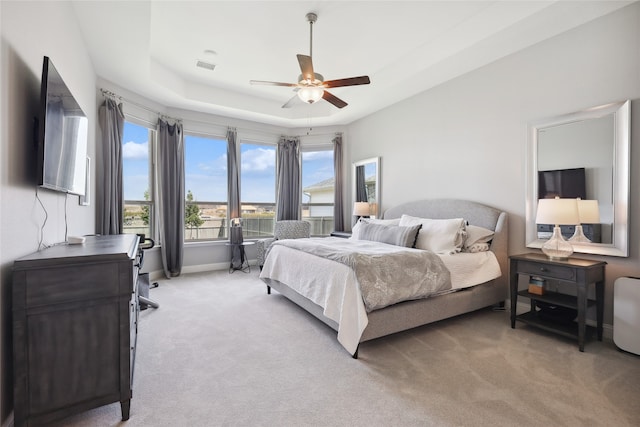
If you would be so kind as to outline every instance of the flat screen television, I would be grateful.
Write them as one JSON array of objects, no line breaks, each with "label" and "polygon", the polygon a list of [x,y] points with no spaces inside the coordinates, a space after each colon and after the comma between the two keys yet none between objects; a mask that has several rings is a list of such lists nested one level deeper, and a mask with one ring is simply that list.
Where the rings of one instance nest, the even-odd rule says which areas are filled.
[{"label": "flat screen television", "polygon": [[550,170],[538,172],[538,199],[551,198],[557,197],[564,198],[576,198],[587,199],[586,195],[585,168],[571,168],[573,169]]},{"label": "flat screen television", "polygon": [[41,187],[57,191],[85,196],[85,189],[87,156],[88,119],[73,96],[49,58],[45,56],[43,64],[42,76],[40,109],[38,121],[37,144],[37,184]]}]

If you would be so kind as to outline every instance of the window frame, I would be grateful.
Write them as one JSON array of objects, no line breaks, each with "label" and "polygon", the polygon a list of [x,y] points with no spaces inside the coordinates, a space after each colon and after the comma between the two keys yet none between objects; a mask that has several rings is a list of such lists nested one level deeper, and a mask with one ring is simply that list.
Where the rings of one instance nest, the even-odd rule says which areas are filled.
[{"label": "window frame", "polygon": [[[247,230],[243,229],[243,238],[256,239],[272,237],[276,218],[277,198],[277,172],[278,146],[277,142],[260,141],[248,138],[243,138],[239,137],[236,146],[238,163],[239,178],[240,196],[241,218],[242,216],[242,205],[249,205],[259,207],[273,207],[273,215],[270,226],[265,229],[270,229],[271,233],[262,235],[247,235]],[[242,146],[243,144],[268,147],[274,149],[274,171],[273,190],[274,202],[260,202],[244,201],[242,197],[242,189],[243,185],[242,178]],[[258,226],[259,232],[262,230],[262,226]]]},{"label": "window frame", "polygon": [[[300,189],[301,193],[300,197],[301,203],[300,202],[301,213],[305,211],[305,207],[310,213],[311,207],[333,207],[331,216],[333,227],[325,234],[321,234],[313,233],[314,229],[312,221],[312,237],[322,237],[329,236],[335,226],[335,188],[336,184],[335,179],[335,155],[333,142],[326,142],[328,143],[301,144],[300,151],[300,176],[301,184]],[[328,151],[332,153],[333,168],[334,190],[333,189],[334,199],[332,202],[303,203],[304,192],[304,188],[302,184],[302,179],[304,171],[304,161],[303,157],[304,153],[315,152],[319,152],[322,151]],[[324,222],[325,216],[321,216],[321,223]],[[324,230],[325,226],[321,226],[321,229]],[[309,216],[305,218],[315,218],[310,216]]]},{"label": "window frame", "polygon": [[[159,235],[156,222],[157,214],[157,208],[155,199],[156,189],[156,157],[157,131],[154,125],[142,119],[129,115],[125,113],[125,117],[124,121],[147,129],[148,141],[148,160],[149,200],[127,200],[124,196],[124,173],[123,177],[123,233],[130,234],[125,232],[124,223],[124,216],[125,206],[132,205],[148,206],[149,210],[149,229],[150,233],[147,237],[152,239],[159,244]],[[126,143],[123,132],[123,137],[122,146]]]},{"label": "window frame", "polygon": [[[187,239],[186,215],[187,201],[186,203],[187,190],[188,192],[186,181],[186,166],[185,169],[185,186],[184,190],[185,200],[185,232],[183,242],[186,245],[194,245],[206,243],[224,242],[229,240],[230,219],[229,216],[229,195],[227,189],[226,200],[222,203],[215,201],[204,201],[200,200],[196,201],[198,205],[222,205],[226,206],[226,210],[224,220],[224,227],[225,233],[223,237],[211,238],[205,238]],[[186,140],[187,136],[191,136],[199,138],[204,138],[213,140],[224,141],[226,146],[225,149],[225,156],[228,151],[228,140],[226,135],[221,135],[217,133],[204,131],[191,130],[183,126],[183,133],[185,140],[185,159],[186,157],[187,142]],[[228,167],[225,167],[227,180],[226,185],[228,189],[229,174]]]}]

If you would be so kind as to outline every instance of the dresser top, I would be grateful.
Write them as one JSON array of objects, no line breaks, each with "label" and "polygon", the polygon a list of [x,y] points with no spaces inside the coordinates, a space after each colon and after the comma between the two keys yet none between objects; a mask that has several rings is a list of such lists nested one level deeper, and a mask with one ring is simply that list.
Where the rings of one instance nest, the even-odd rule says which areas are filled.
[{"label": "dresser top", "polygon": [[92,257],[107,261],[131,259],[135,258],[138,245],[138,236],[134,234],[122,234],[118,235],[88,236],[83,244],[62,244],[53,246],[17,259],[14,264],[14,269],[29,268],[41,265],[49,265],[53,263],[72,263]]}]

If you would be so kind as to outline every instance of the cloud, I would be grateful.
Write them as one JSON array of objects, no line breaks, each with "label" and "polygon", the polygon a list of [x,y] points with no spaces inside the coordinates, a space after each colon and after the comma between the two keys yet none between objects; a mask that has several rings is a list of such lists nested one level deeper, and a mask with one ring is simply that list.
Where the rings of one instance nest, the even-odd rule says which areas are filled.
[{"label": "cloud", "polygon": [[257,149],[250,149],[241,153],[241,161],[242,165],[241,167],[243,172],[254,172],[272,170],[275,168],[275,149],[255,148]]},{"label": "cloud", "polygon": [[305,161],[321,160],[328,159],[333,159],[333,151],[331,150],[322,150],[324,151],[304,152],[303,151],[302,156]]},{"label": "cloud", "polygon": [[123,144],[123,159],[144,159],[148,158],[149,153],[148,146],[148,142],[141,143],[137,143],[133,141],[130,141]]},{"label": "cloud", "polygon": [[196,166],[198,170],[213,175],[219,175],[223,173],[226,175],[227,167],[227,156],[228,155],[224,154],[211,161],[204,161],[198,162]]}]

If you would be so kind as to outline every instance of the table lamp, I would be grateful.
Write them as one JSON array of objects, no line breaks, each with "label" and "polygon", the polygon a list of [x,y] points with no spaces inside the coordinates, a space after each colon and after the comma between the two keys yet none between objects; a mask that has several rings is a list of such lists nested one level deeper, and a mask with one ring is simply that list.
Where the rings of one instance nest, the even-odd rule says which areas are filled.
[{"label": "table lamp", "polygon": [[353,215],[359,218],[364,217],[369,217],[370,213],[370,207],[368,202],[355,202],[353,211]]},{"label": "table lamp", "polygon": [[235,244],[243,244],[243,233],[242,229],[241,218],[231,218],[230,239],[230,243]]},{"label": "table lamp", "polygon": [[566,199],[556,198],[552,199],[539,199],[537,208],[536,221],[537,224],[554,224],[552,237],[542,245],[542,252],[552,260],[566,260],[573,252],[573,248],[571,244],[564,239],[561,232],[560,225],[574,225],[579,223],[579,216],[577,199]]},{"label": "table lamp", "polygon": [[568,240],[573,243],[591,243],[591,240],[584,235],[582,224],[597,224],[600,222],[598,202],[597,200],[583,200],[579,198],[577,199],[579,218],[579,223],[576,225],[574,235]]}]

